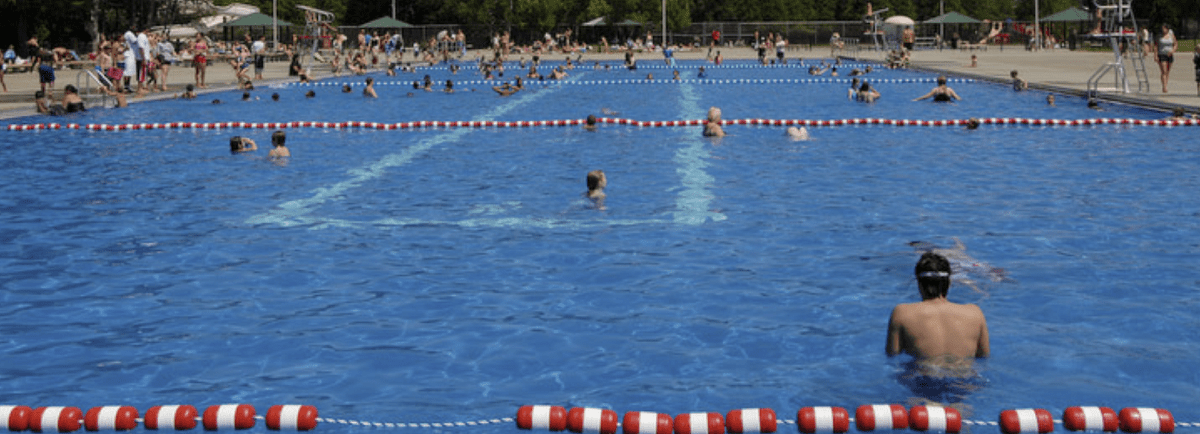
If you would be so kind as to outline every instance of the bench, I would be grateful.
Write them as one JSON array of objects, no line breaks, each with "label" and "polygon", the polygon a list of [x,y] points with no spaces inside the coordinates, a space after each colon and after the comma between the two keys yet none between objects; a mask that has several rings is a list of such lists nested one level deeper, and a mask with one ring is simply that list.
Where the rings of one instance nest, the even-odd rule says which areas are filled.
[{"label": "bench", "polygon": [[914,41],[914,49],[933,49],[937,47],[937,37],[917,37]]}]

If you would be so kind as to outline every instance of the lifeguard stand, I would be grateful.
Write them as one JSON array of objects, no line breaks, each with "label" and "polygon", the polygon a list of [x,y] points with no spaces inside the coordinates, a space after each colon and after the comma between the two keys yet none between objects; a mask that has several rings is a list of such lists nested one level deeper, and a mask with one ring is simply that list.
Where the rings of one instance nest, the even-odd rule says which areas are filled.
[{"label": "lifeguard stand", "polygon": [[[1101,18],[1100,33],[1088,36],[1105,40],[1110,44],[1114,54],[1114,60],[1102,66],[1088,79],[1087,88],[1090,95],[1102,91],[1130,93],[1130,88],[1126,71],[1125,60],[1128,56],[1137,81],[1137,93],[1150,92],[1151,88],[1145,66],[1144,57],[1138,40],[1139,30],[1133,14],[1132,4],[1133,0],[1093,0],[1093,6]],[[1101,88],[1100,83],[1111,71],[1115,83],[1113,88]],[[1128,49],[1132,54],[1127,56],[1123,51]]]},{"label": "lifeguard stand", "polygon": [[872,10],[868,4],[868,14],[863,16],[864,22],[869,23],[868,31],[872,38],[874,49],[877,51],[882,51],[887,48],[886,39],[882,45],[879,37],[881,36],[883,24],[883,20],[881,15],[889,10],[889,8],[885,8],[880,10]]},{"label": "lifeguard stand", "polygon": [[[332,24],[336,15],[330,12],[303,5],[295,6],[305,12],[305,21],[304,38],[311,40],[311,44],[298,44],[297,50],[301,51],[303,67],[307,69],[313,60],[321,60],[319,53],[321,41],[324,36],[324,32],[328,30],[332,33],[336,31]],[[302,53],[302,48],[311,50],[306,53]],[[329,37],[337,37],[331,34]]]}]

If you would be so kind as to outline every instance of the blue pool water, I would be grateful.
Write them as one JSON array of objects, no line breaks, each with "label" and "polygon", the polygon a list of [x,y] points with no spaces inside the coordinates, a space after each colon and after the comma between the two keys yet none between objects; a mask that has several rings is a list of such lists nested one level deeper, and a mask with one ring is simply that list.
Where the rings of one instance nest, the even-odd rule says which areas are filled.
[{"label": "blue pool water", "polygon": [[[595,133],[572,127],[390,130],[289,128],[293,158],[285,164],[226,152],[229,135],[247,135],[268,148],[269,130],[204,130],[0,132],[4,181],[0,196],[0,337],[4,404],[77,406],[247,403],[316,405],[324,417],[381,422],[448,422],[510,417],[521,404],[548,404],[676,413],[768,406],[790,419],[800,406],[919,402],[905,380],[905,358],[888,359],[882,352],[888,315],[895,304],[916,301],[911,240],[950,245],[959,237],[976,259],[1006,270],[1009,280],[997,282],[976,275],[982,294],[956,283],[950,299],[979,304],[989,319],[993,357],[976,365],[982,380],[960,400],[969,419],[993,420],[1003,408],[1042,407],[1057,415],[1072,404],[1169,408],[1179,421],[1200,422],[1200,345],[1196,295],[1198,158],[1190,128],[1136,127],[815,127],[812,141],[790,142],[779,127],[726,126],[729,138],[702,140],[699,127],[646,128],[605,124]],[[405,95],[411,86],[388,83],[429,74],[438,82],[478,78],[434,68],[395,79],[379,76],[379,101],[323,85],[258,90],[256,102],[233,102],[241,93],[208,94],[197,101],[163,101],[55,120],[62,123],[503,120],[578,119],[606,108],[634,120],[699,120],[709,106],[721,106],[726,119],[958,119],[984,117],[1160,119],[1164,114],[1119,106],[1091,112],[1076,98],[1060,97],[1059,108],[1046,109],[1043,94],[982,83],[953,83],[965,101],[951,106],[909,102],[932,87],[927,74],[883,70],[869,75],[884,96],[873,106],[845,101],[845,83],[617,83],[670,70],[643,68],[639,72],[575,70],[570,79],[600,83],[538,86],[504,99],[489,91]],[[796,68],[710,68],[711,80],[809,78]],[[586,171],[603,168],[609,177],[607,211],[590,210],[581,198]],[[321,432],[360,432],[363,428],[323,423]],[[508,424],[453,431],[511,432]]]}]

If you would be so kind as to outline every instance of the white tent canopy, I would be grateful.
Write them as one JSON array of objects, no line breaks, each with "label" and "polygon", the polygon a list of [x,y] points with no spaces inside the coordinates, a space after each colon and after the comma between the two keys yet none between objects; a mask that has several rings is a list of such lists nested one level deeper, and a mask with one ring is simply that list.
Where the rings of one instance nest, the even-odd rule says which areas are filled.
[{"label": "white tent canopy", "polygon": [[901,15],[897,15],[888,18],[884,20],[884,24],[890,24],[900,26],[914,26],[916,21],[906,16]]}]

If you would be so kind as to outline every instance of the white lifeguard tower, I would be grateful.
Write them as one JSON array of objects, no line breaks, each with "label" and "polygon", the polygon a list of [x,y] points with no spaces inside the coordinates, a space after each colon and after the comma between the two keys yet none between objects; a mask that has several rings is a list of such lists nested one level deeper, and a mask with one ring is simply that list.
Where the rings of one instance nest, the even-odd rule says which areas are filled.
[{"label": "white lifeguard tower", "polygon": [[[1114,60],[1101,66],[1088,80],[1087,87],[1090,96],[1105,91],[1129,93],[1131,89],[1126,70],[1126,58],[1130,61],[1137,83],[1137,93],[1150,92],[1151,88],[1145,67],[1144,57],[1139,42],[1139,31],[1131,5],[1134,0],[1093,0],[1094,11],[1100,15],[1100,24],[1099,33],[1091,33],[1088,37],[1102,39],[1109,43],[1114,53]],[[1101,87],[1100,85],[1111,72],[1114,82],[1113,88]]]},{"label": "white lifeguard tower", "polygon": [[324,61],[320,57],[321,39],[325,37],[325,33],[328,29],[330,38],[335,37],[336,29],[332,26],[335,16],[332,12],[326,11],[303,5],[295,6],[305,12],[305,28],[303,34],[305,38],[310,39],[311,44],[302,43],[297,45],[297,50],[301,55],[303,67],[307,69],[313,60]]},{"label": "white lifeguard tower", "polygon": [[889,8],[885,8],[878,10],[873,10],[868,2],[868,12],[864,17],[864,22],[868,24],[867,33],[871,36],[873,44],[874,50],[879,51],[887,50],[886,38],[881,44],[880,37],[883,33],[882,27],[884,22],[881,15],[889,10]]}]

